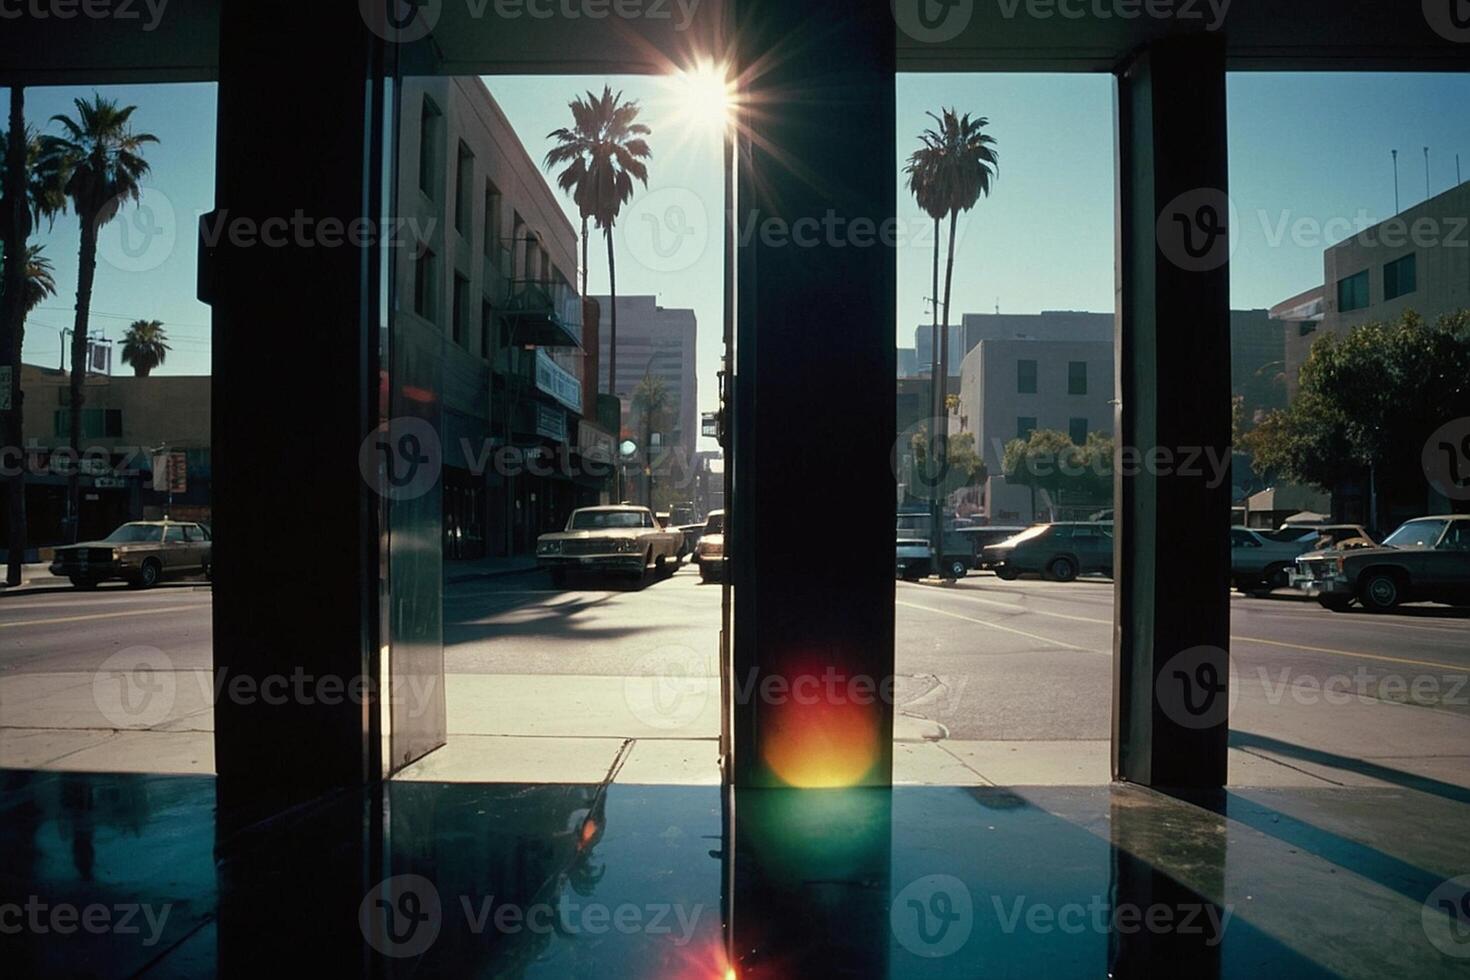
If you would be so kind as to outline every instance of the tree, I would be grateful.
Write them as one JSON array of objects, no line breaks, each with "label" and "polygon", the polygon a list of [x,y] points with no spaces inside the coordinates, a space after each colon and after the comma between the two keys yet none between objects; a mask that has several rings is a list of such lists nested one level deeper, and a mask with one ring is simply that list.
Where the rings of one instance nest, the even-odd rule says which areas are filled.
[{"label": "tree", "polygon": [[910,486],[925,486],[931,499],[948,500],[953,493],[982,485],[988,477],[988,469],[980,453],[976,450],[974,433],[960,432],[946,440],[947,458],[947,471],[943,479],[932,483],[933,471],[929,468],[927,432],[921,431],[915,433],[911,440],[914,471]]},{"label": "tree", "polygon": [[[129,123],[137,106],[122,106],[95,93],[91,101],[75,99],[76,117],[57,115],[51,118],[63,128],[64,135],[43,138],[44,167],[59,175],[62,188],[78,218],[81,229],[78,282],[70,361],[69,442],[74,454],[80,453],[81,425],[86,369],[88,328],[100,228],[112,220],[127,200],[139,201],[142,181],[151,168],[141,155],[145,145],[159,142],[152,134],[134,132]],[[79,523],[80,471],[75,467],[68,478],[68,541],[74,543]]]},{"label": "tree", "polygon": [[646,470],[645,486],[648,505],[653,507],[653,471],[655,463],[651,438],[656,425],[661,422],[671,401],[671,396],[664,381],[658,376],[645,374],[634,392],[632,403],[640,418],[643,431],[644,451]]},{"label": "tree", "polygon": [[1446,421],[1470,415],[1470,312],[1461,310],[1430,325],[1411,310],[1396,322],[1364,324],[1341,336],[1326,334],[1315,341],[1301,370],[1299,394],[1288,409],[1271,412],[1242,440],[1260,466],[1287,479],[1330,490],[1340,482],[1368,477],[1378,487],[1424,506],[1423,448],[1428,437]]},{"label": "tree", "polygon": [[586,290],[587,218],[591,218],[604,233],[607,249],[609,280],[609,394],[616,394],[617,307],[613,229],[623,205],[632,197],[635,179],[647,186],[647,167],[642,161],[651,157],[651,150],[644,137],[652,134],[649,127],[635,121],[641,108],[636,100],[623,102],[621,92],[614,94],[608,85],[600,97],[588,90],[585,100],[579,97],[569,103],[575,126],[553,130],[548,136],[558,142],[543,160],[545,168],[567,165],[557,179],[559,188],[571,194],[582,216],[584,295]]},{"label": "tree", "polygon": [[1099,433],[1089,433],[1085,445],[1077,446],[1067,433],[1048,429],[1038,429],[1031,432],[1029,438],[1012,440],[1004,448],[1002,468],[1007,482],[1028,487],[1032,490],[1032,511],[1035,516],[1035,492],[1039,490],[1051,493],[1057,503],[1066,495],[1076,503],[1099,504],[1111,498],[1114,439]]},{"label": "tree", "polygon": [[[988,195],[999,166],[993,138],[982,131],[989,123],[988,118],[959,115],[951,107],[940,114],[928,113],[939,128],[926,130],[919,136],[921,147],[912,154],[904,171],[909,175],[909,187],[919,205],[934,221],[936,238],[934,264],[935,302],[938,307],[938,237],[940,220],[947,214],[950,220],[943,298],[935,331],[936,353],[932,374],[935,389],[933,414],[938,419],[943,419],[948,375],[948,328],[958,213],[972,209],[982,194]],[[947,462],[946,433],[935,433],[932,481],[943,481],[946,477]],[[937,524],[940,518],[937,501],[931,519]]]},{"label": "tree", "polygon": [[170,349],[162,322],[157,320],[137,320],[130,325],[124,337],[121,354],[122,362],[133,367],[137,377],[148,377],[152,369],[163,364]]},{"label": "tree", "polygon": [[[27,245],[32,225],[43,217],[51,218],[65,204],[58,184],[40,163],[41,145],[24,121],[24,86],[10,87],[8,128],[0,136],[4,151],[3,177],[0,181],[0,241],[3,245],[4,263],[0,278],[0,362],[12,370],[8,397],[12,409],[4,414],[3,438],[8,446],[20,447],[23,443],[23,398],[21,374],[26,317],[43,299],[56,294],[52,265],[43,255],[40,247]],[[7,584],[19,585],[27,542],[25,500],[25,465],[20,465],[10,479],[7,494]]]}]

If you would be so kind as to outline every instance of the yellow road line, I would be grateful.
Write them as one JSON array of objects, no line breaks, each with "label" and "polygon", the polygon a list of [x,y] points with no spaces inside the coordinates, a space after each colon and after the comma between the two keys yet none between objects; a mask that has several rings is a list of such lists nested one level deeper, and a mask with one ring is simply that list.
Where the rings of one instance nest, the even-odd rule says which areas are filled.
[{"label": "yellow road line", "polygon": [[94,620],[163,613],[195,611],[201,608],[202,604],[190,606],[170,607],[94,614],[48,619],[5,622],[0,622],[0,628],[12,628],[29,626],[62,624]]},{"label": "yellow road line", "polygon": [[1082,652],[1098,653],[1102,652],[1031,633],[995,623],[935,608],[897,600],[896,605],[912,608],[958,619],[1041,642],[1054,646],[1059,646]]},{"label": "yellow road line", "polygon": [[1470,668],[1465,665],[1451,665],[1437,662],[1394,657],[1380,654],[1373,654],[1270,640],[1260,638],[1231,635],[1232,642],[1246,642],[1297,650],[1322,653],[1353,658],[1373,660],[1417,666],[1437,668],[1456,673],[1463,673]]}]

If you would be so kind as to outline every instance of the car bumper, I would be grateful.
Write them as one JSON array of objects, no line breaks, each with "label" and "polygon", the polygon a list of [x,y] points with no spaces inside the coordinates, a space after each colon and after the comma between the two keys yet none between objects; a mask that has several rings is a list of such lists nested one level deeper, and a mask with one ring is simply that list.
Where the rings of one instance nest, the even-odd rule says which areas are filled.
[{"label": "car bumper", "polygon": [[125,578],[137,572],[137,567],[126,562],[115,561],[104,563],[77,562],[71,561],[53,561],[49,567],[49,572],[55,576],[67,578],[78,578],[90,580],[100,580]]},{"label": "car bumper", "polygon": [[728,563],[727,557],[722,555],[696,555],[694,559],[699,568],[702,575],[709,577],[715,577],[723,575]]},{"label": "car bumper", "polygon": [[545,570],[571,571],[576,570],[596,571],[600,570],[641,571],[644,567],[643,556],[639,554],[608,554],[606,555],[574,556],[561,556],[545,555],[537,557],[537,568]]},{"label": "car bumper", "polygon": [[1333,575],[1323,578],[1315,578],[1292,572],[1289,578],[1290,585],[1311,597],[1342,596],[1350,597],[1354,594],[1351,584],[1345,576]]},{"label": "car bumper", "polygon": [[930,573],[932,566],[930,558],[926,557],[897,558],[895,564],[895,573],[896,577],[926,576]]}]

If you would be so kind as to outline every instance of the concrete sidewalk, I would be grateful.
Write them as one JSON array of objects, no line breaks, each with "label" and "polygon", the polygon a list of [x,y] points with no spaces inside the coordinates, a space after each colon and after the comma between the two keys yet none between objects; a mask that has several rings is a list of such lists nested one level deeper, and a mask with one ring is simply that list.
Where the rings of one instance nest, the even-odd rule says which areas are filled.
[{"label": "concrete sidewalk", "polygon": [[444,567],[445,584],[457,584],[489,578],[526,573],[536,570],[536,558],[530,555],[518,556],[493,556],[475,560],[453,561],[446,560]]},{"label": "concrete sidewalk", "polygon": [[4,579],[4,570],[0,568],[0,596],[42,588],[54,588],[69,587],[70,583],[67,578],[52,575],[49,570],[49,561],[23,565],[20,585],[6,586]]}]

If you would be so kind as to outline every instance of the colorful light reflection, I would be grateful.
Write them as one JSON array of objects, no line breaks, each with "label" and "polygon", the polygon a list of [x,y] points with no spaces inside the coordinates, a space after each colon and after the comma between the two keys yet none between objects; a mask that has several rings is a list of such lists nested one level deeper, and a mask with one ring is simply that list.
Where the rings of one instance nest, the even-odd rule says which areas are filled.
[{"label": "colorful light reflection", "polygon": [[883,710],[872,684],[865,684],[842,669],[823,664],[804,664],[779,676],[784,683],[767,688],[760,709],[761,755],[770,772],[785,785],[800,788],[837,788],[864,784],[880,759],[878,722]]}]

